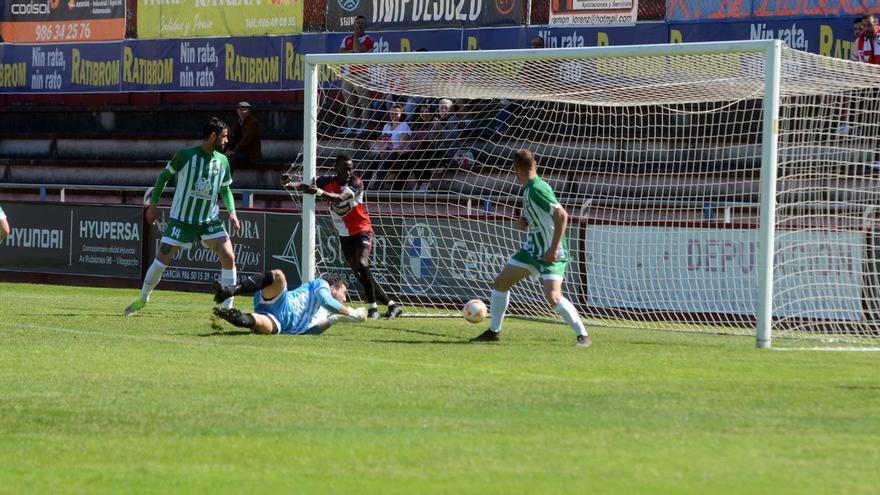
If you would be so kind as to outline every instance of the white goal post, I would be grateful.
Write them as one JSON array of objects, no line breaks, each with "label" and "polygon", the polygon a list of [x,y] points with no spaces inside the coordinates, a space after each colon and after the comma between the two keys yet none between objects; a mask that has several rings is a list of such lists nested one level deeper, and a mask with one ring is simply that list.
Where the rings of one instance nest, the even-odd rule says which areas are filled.
[{"label": "white goal post", "polygon": [[[880,68],[799,52],[776,40],[557,49],[306,55],[305,60],[304,134],[302,160],[290,170],[307,182],[329,172],[338,153],[349,153],[366,185],[366,203],[375,230],[373,273],[393,298],[407,305],[449,310],[474,297],[487,299],[493,276],[523,243],[524,234],[513,228],[520,209],[520,186],[512,174],[510,156],[520,147],[535,151],[541,177],[550,183],[570,217],[567,232],[570,260],[563,288],[589,325],[753,335],[759,348],[770,348],[773,337],[820,346],[876,348],[880,342],[880,232],[876,207],[880,199]],[[303,195],[301,275],[306,279],[325,272],[347,273],[324,202]],[[535,282],[512,289],[510,311],[521,316],[555,318]]]}]

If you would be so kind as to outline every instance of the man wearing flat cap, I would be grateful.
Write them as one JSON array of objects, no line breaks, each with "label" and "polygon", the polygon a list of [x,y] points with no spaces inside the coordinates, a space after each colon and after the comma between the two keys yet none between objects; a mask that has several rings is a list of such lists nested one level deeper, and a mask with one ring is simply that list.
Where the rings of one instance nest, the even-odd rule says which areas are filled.
[{"label": "man wearing flat cap", "polygon": [[251,113],[251,105],[245,101],[237,103],[236,110],[238,118],[234,119],[229,131],[229,142],[227,156],[230,164],[233,168],[243,165],[256,165],[262,160],[261,143],[260,139],[261,129],[260,123]]}]

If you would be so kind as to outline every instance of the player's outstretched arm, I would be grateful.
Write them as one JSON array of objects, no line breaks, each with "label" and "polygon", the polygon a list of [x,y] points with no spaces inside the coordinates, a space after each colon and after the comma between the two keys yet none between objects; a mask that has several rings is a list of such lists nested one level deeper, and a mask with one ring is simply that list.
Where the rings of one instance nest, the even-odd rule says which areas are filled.
[{"label": "player's outstretched arm", "polygon": [[[287,174],[282,174],[280,180],[280,184],[283,188],[294,191],[304,193],[309,187],[302,183],[303,182],[294,181],[292,177]],[[314,194],[314,191],[309,193]]]},{"label": "player's outstretched arm", "polygon": [[366,321],[367,317],[366,309],[362,308],[354,308],[346,306],[343,306],[337,314],[331,316],[339,316],[338,321],[355,322],[362,322]]},{"label": "player's outstretched arm", "polygon": [[336,323],[347,322],[357,323],[366,321],[367,317],[366,309],[362,308],[354,308],[343,306],[338,313],[331,315],[325,320],[318,322],[315,326],[317,330],[316,332],[309,332],[312,333],[321,333]]}]

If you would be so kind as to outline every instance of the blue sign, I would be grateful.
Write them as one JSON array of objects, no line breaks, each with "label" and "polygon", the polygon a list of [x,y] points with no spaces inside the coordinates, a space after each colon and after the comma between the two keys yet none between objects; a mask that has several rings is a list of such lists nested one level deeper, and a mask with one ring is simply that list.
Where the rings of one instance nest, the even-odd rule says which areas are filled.
[{"label": "blue sign", "polygon": [[0,93],[75,93],[120,92],[120,42],[100,42],[94,43],[16,45],[0,43]]},{"label": "blue sign", "polygon": [[768,39],[781,39],[790,47],[809,52],[837,58],[848,59],[854,39],[851,20],[846,18],[802,19],[721,23],[714,24],[702,23],[669,24],[669,41],[673,43],[692,42]]},{"label": "blue sign", "polygon": [[187,91],[246,90],[281,90],[282,58],[282,37],[266,37],[224,38],[193,38],[178,40],[130,40],[123,43],[123,91]]}]

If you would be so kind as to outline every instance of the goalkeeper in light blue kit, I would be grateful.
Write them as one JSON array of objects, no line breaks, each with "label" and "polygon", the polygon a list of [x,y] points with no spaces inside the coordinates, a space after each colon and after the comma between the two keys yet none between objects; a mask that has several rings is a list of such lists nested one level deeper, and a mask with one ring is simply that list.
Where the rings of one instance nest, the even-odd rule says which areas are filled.
[{"label": "goalkeeper in light blue kit", "polygon": [[320,334],[339,321],[362,322],[366,320],[367,314],[364,308],[357,309],[346,306],[348,284],[342,278],[331,276],[306,282],[293,290],[288,290],[284,273],[280,270],[275,269],[265,273],[246,278],[233,286],[225,286],[218,281],[213,284],[214,301],[218,304],[236,295],[254,293],[254,312],[245,314],[236,308],[214,307],[214,314],[238,327],[247,328],[257,334]]},{"label": "goalkeeper in light blue kit", "polygon": [[529,149],[521,149],[513,155],[514,170],[522,186],[523,216],[517,222],[517,228],[528,231],[527,240],[523,246],[507,263],[500,274],[494,279],[490,302],[490,328],[470,341],[473,342],[493,342],[499,340],[503,320],[509,301],[509,289],[523,279],[532,276],[541,278],[543,293],[547,301],[575,332],[577,347],[589,347],[592,342],[573,304],[563,296],[561,286],[569,260],[565,237],[568,216],[549,184],[538,176],[536,160]]}]

